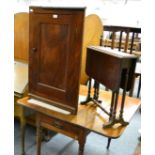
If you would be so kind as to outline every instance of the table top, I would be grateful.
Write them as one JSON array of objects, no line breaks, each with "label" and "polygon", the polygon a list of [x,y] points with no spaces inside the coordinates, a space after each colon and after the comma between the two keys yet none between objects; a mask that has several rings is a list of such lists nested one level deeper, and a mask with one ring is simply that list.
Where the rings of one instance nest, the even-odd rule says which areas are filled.
[{"label": "table top", "polygon": [[138,58],[133,54],[131,54],[119,51],[118,49],[112,49],[108,47],[100,46],[89,46],[88,48],[97,51],[95,52],[100,52],[107,55],[111,55],[112,56],[120,59],[131,58]]},{"label": "table top", "polygon": [[28,64],[20,61],[14,61],[14,92],[16,93],[23,94],[28,84]]},{"label": "table top", "polygon": [[[101,126],[108,121],[108,117],[101,109],[97,107],[91,101],[89,104],[85,105],[80,105],[79,103],[77,115],[67,114],[62,113],[43,107],[39,105],[28,102],[29,98],[30,97],[25,97],[23,98],[18,100],[18,104],[22,106],[30,108],[39,112],[58,119],[68,123],[73,124],[82,128],[89,130],[107,137],[114,138],[119,138],[127,126],[121,126],[117,124],[110,128],[106,129],[105,129]],[[136,98],[132,98],[128,96],[126,96],[124,112],[124,118],[126,121],[130,121],[132,117],[138,108],[140,104],[140,100]],[[100,90],[100,98],[102,101],[102,103],[106,109],[109,109],[111,100],[111,92]],[[84,98],[87,94],[87,87],[82,85],[80,87],[80,97],[78,98]],[[123,96],[119,96],[118,102],[118,106],[117,110],[119,111],[121,98]]]}]

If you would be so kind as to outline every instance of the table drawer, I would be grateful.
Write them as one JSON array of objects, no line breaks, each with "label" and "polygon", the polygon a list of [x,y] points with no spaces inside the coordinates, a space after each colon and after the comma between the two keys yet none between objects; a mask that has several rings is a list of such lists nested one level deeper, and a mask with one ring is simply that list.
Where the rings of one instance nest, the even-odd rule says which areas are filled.
[{"label": "table drawer", "polygon": [[63,121],[53,118],[50,117],[42,114],[40,114],[40,119],[41,125],[45,127],[46,125],[46,127],[55,131],[59,133],[65,134],[66,135],[75,139],[77,139],[77,138],[80,133],[81,128],[80,130],[79,127],[74,125],[74,124],[67,123]]}]

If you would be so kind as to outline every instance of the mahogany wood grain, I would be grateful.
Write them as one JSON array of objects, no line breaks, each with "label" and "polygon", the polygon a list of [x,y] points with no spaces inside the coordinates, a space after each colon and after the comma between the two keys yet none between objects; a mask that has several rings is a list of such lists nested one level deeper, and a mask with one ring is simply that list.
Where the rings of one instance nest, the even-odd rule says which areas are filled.
[{"label": "mahogany wood grain", "polygon": [[130,90],[132,85],[133,79],[134,78],[133,76],[135,68],[137,58],[136,56],[127,54],[122,52],[114,51],[110,49],[106,49],[105,47],[97,46],[91,46],[87,48],[86,70],[87,75],[92,78],[106,86],[107,88],[113,90],[111,91],[115,91],[120,88],[124,88],[124,77],[128,69],[129,71],[129,78],[127,86],[127,90]]}]

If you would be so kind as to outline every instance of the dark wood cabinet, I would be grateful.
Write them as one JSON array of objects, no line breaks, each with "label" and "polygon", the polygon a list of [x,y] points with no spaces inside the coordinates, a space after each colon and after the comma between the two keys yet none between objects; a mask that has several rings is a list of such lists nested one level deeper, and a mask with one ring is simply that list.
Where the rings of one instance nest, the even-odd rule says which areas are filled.
[{"label": "dark wood cabinet", "polygon": [[[126,91],[129,91],[132,87],[133,80],[134,76],[133,77],[137,58],[135,55],[128,54],[126,53],[120,52],[117,50],[110,49],[105,47],[97,46],[91,46],[87,48],[86,73],[90,77],[89,84],[88,95],[86,101],[85,101],[80,104],[85,104],[90,101],[92,101],[106,113],[109,117],[109,122],[103,124],[103,128],[109,128],[116,124],[120,123],[123,127],[129,123],[125,121],[123,117],[126,94]],[[103,84],[104,85],[109,89],[111,89],[112,93],[111,97],[111,101],[110,105],[109,110],[106,109],[102,106],[100,101],[98,100],[99,96],[99,83]],[[92,99],[90,92],[91,94],[91,78],[95,79],[95,83],[94,96]],[[123,90],[120,109],[118,111],[118,100],[121,100],[118,98],[119,94],[119,89],[123,87]],[[110,141],[112,139],[109,139],[107,148],[109,147]]]},{"label": "dark wood cabinet", "polygon": [[30,23],[29,31],[30,35],[29,50],[29,95],[35,98],[43,100],[51,104],[59,107],[69,111],[75,114],[77,111],[78,102],[79,86],[80,71],[81,57],[82,41],[83,31],[84,18],[85,8],[65,8],[43,7],[30,7],[30,18],[29,25]]}]

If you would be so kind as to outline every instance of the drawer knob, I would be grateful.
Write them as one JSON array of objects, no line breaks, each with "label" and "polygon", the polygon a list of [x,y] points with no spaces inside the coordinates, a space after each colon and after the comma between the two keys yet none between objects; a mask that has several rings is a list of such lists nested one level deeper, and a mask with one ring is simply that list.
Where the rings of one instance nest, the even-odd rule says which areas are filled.
[{"label": "drawer knob", "polygon": [[53,123],[52,121],[52,126],[53,126],[59,129],[63,129],[63,125],[59,122],[58,121],[54,121]]},{"label": "drawer knob", "polygon": [[35,53],[37,50],[37,48],[32,48],[32,52]]},{"label": "drawer knob", "polygon": [[58,15],[57,14],[53,14],[52,17],[56,19],[58,18]]}]

